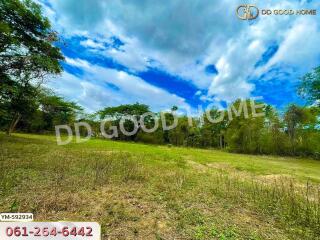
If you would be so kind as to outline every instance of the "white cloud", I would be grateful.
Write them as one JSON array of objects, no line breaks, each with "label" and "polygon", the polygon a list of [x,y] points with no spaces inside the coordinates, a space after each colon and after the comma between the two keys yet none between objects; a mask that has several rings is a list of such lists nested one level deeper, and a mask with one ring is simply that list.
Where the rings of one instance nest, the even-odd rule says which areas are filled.
[{"label": "white cloud", "polygon": [[237,41],[230,41],[229,46],[227,51],[224,55],[220,57],[216,65],[219,74],[213,78],[213,80],[209,89],[209,94],[210,96],[214,95],[217,100],[222,100],[230,102],[238,98],[244,98],[249,96],[254,87],[252,84],[247,83],[246,79],[250,73],[254,69],[254,65],[263,53],[264,49],[260,41],[256,40],[251,42],[246,39],[246,35],[242,35]]},{"label": "white cloud", "polygon": [[113,36],[117,36],[127,44],[120,50],[108,50],[103,53],[113,58],[120,63],[126,65],[130,70],[143,71],[150,65],[150,60],[155,60],[153,64],[174,75],[179,76],[193,82],[197,86],[205,89],[210,85],[211,77],[204,73],[205,63],[197,62],[197,60],[203,60],[208,53],[208,47],[213,46],[210,51],[221,51],[217,46],[242,29],[243,25],[238,21],[234,22],[234,10],[237,5],[234,1],[228,0],[212,4],[211,0],[179,1],[158,2],[141,0],[126,2],[115,0],[76,0],[49,0],[59,17],[57,21],[64,34],[70,34],[75,31],[80,32],[90,33],[93,40],[98,35],[102,35],[107,38]]},{"label": "white cloud", "polygon": [[122,104],[139,102],[149,105],[155,111],[160,111],[168,109],[174,105],[189,107],[188,106],[184,99],[147,83],[141,79],[137,77],[124,72],[106,68],[88,63],[84,60],[66,58],[67,63],[76,67],[81,67],[84,71],[84,75],[80,78],[66,72],[64,72],[62,76],[49,82],[48,86],[53,88],[59,93],[65,96],[70,100],[76,101],[86,108],[87,111],[95,111],[107,106],[114,106]]},{"label": "white cloud", "polygon": [[[319,16],[260,16],[255,23],[238,20],[235,14],[236,7],[244,2],[227,0],[216,2],[209,0],[201,0],[187,1],[183,0],[171,1],[159,1],[137,0],[130,1],[106,0],[49,0],[52,6],[50,14],[54,21],[56,27],[66,35],[84,35],[90,39],[81,44],[90,48],[98,49],[97,53],[110,57],[133,71],[143,71],[151,66],[156,67],[191,82],[201,89],[208,90],[209,95],[201,97],[204,101],[210,99],[230,101],[240,97],[249,97],[256,86],[248,82],[248,77],[254,75],[258,77],[276,65],[288,65],[297,69],[302,73],[319,64],[319,57],[320,51],[318,44],[320,33]],[[314,8],[319,10],[320,2],[294,1],[285,0],[280,2],[274,0],[266,2],[251,1],[261,8],[288,9]],[[279,49],[268,64],[256,70],[254,66],[268,46],[275,43],[279,45]],[[106,40],[113,36],[120,38],[126,44],[118,49],[109,48],[102,50],[101,39]],[[214,63],[219,73],[215,76],[211,76],[205,73],[205,67]],[[121,83],[121,78],[115,75],[115,81],[107,80],[116,85]],[[94,66],[93,70],[108,74],[116,74],[113,72],[106,72]],[[142,99],[142,96],[127,92],[131,97]],[[92,73],[99,81],[104,80]],[[130,76],[130,81],[137,82],[137,78],[133,81]]]},{"label": "white cloud", "polygon": [[137,43],[134,39],[130,39],[130,42],[126,42],[126,44],[119,49],[111,48],[103,52],[104,55],[112,58],[119,63],[125,66],[134,71],[145,71],[148,65],[148,60],[149,60],[147,56],[139,50],[141,48],[139,47],[138,47]]},{"label": "white cloud", "polygon": [[94,41],[91,39],[86,39],[88,40],[81,41],[80,44],[81,45],[85,47],[97,49],[102,50],[100,49],[105,49],[105,45],[104,47],[103,43],[101,43]]},{"label": "white cloud", "polygon": [[257,72],[264,72],[272,67],[272,66],[280,63],[285,64],[292,66],[298,66],[304,71],[310,71],[312,67],[319,63],[320,52],[319,43],[320,35],[319,26],[319,22],[307,17],[299,17],[293,24],[293,26],[286,32],[285,37],[281,44],[279,49],[275,55],[270,60],[267,65],[262,68]]},{"label": "white cloud", "polygon": [[[238,98],[242,98],[249,97],[255,88],[253,84],[249,83],[248,79],[256,76],[257,78],[275,66],[290,66],[298,69],[301,74],[313,67],[319,62],[320,50],[318,47],[318,42],[320,31],[318,24],[318,17],[312,16],[261,16],[257,23],[253,24],[242,30],[241,34],[229,40],[224,47],[227,51],[220,56],[216,64],[219,74],[213,78],[209,91],[209,95],[214,96],[218,100],[232,101]],[[255,69],[255,65],[270,45],[275,43],[280,46],[277,52],[269,61],[265,66]],[[289,2],[285,1],[280,3],[269,3],[266,7],[274,9],[281,9],[285,8],[294,9],[298,9],[302,6],[297,2]]]},{"label": "white cloud", "polygon": [[195,94],[195,96],[198,96],[202,95],[202,91],[198,90]]}]

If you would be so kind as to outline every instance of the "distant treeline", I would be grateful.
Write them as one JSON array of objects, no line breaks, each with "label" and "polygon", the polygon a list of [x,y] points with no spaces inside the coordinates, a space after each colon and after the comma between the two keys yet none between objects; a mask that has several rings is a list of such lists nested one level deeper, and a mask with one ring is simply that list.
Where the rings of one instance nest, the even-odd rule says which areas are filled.
[{"label": "distant treeline", "polygon": [[[226,117],[219,121],[214,122],[212,121],[220,118],[221,114],[228,116],[228,110],[220,111],[217,109],[212,109],[205,113],[201,116],[192,118],[193,126],[189,124],[190,119],[186,116],[178,116],[178,126],[170,130],[164,130],[160,121],[160,113],[155,113],[157,119],[151,118],[144,118],[144,124],[148,129],[152,129],[155,125],[155,121],[159,121],[159,127],[154,133],[147,133],[139,128],[136,134],[128,136],[117,130],[118,135],[112,139],[127,141],[134,141],[155,144],[168,144],[178,146],[209,148],[219,148],[240,153],[265,154],[311,156],[316,158],[320,158],[319,107],[315,106],[309,106],[303,107],[291,104],[284,114],[280,116],[275,109],[266,104],[263,110],[265,116],[252,117],[250,107],[247,118],[243,110],[238,116],[234,114],[231,120]],[[142,114],[150,110],[148,106],[139,103],[131,105],[122,105],[118,107],[111,107],[101,110],[97,114],[101,120],[105,119],[109,119],[108,123],[104,126],[106,130],[115,125],[119,130],[119,123],[122,116],[130,115],[135,117],[139,120]],[[89,122],[92,127],[94,132],[100,133],[100,121],[95,121],[91,119],[82,119],[82,121]],[[166,126],[173,125],[173,117],[172,113],[165,113]],[[124,125],[127,131],[133,131],[134,126],[132,121],[126,121]],[[236,110],[240,113],[241,105],[244,101],[238,100],[232,104]],[[108,132],[111,134],[115,131],[113,129]],[[249,106],[249,100],[245,101]],[[175,106],[173,110],[178,110]]]},{"label": "distant treeline", "polygon": [[[114,107],[108,107],[94,114],[85,114],[77,104],[65,100],[45,90],[43,93],[38,95],[37,99],[33,104],[33,110],[25,114],[21,113],[21,117],[16,126],[16,131],[36,133],[54,133],[55,126],[65,124],[71,126],[76,122],[86,122],[91,126],[94,136],[104,138],[101,134],[101,122],[107,119],[103,129],[110,135],[114,134],[113,126],[117,128],[117,134],[111,139],[116,140],[141,142],[145,143],[204,148],[219,148],[238,153],[267,154],[302,156],[320,157],[319,106],[307,106],[303,107],[295,105],[288,106],[286,112],[281,115],[270,105],[265,105],[263,111],[265,116],[252,117],[250,107],[247,118],[242,107],[243,101],[238,100],[232,105],[239,115],[234,114],[231,120],[227,117],[220,119],[221,113],[228,117],[228,110],[219,111],[218,109],[212,109],[201,116],[191,118],[192,124],[187,116],[177,115],[177,126],[170,130],[164,130],[160,118],[160,113],[154,113],[156,118],[150,116],[143,119],[145,128],[152,129],[158,120],[159,128],[150,134],[142,130],[140,125],[135,135],[127,136],[120,131],[120,121],[123,116],[133,116],[139,120],[144,113],[150,112],[150,108],[146,105],[139,103]],[[0,124],[1,128],[6,131],[12,127],[13,113],[10,108],[2,113]],[[166,127],[174,124],[174,111],[179,109],[173,106],[173,112],[161,113],[165,115]],[[127,132],[133,132],[134,126],[132,121],[126,120],[123,125]],[[84,137],[87,133],[86,128],[81,128],[81,133]],[[214,123],[211,120],[222,119]],[[249,100],[245,101],[249,106]]]},{"label": "distant treeline", "polygon": [[[42,133],[53,133],[55,126],[64,124],[71,125],[76,122],[83,121],[89,122],[98,137],[100,130],[100,120],[109,118],[109,122],[105,125],[106,130],[110,125],[119,127],[120,118],[125,115],[132,115],[139,119],[142,114],[150,111],[149,106],[141,104],[123,105],[116,107],[108,107],[91,115],[85,114],[82,108],[75,103],[67,100],[42,87],[46,76],[60,74],[63,70],[61,64],[64,58],[59,48],[53,44],[59,40],[57,33],[53,31],[47,18],[43,16],[39,5],[31,1],[11,0],[0,0],[0,129],[10,134],[15,131]],[[320,158],[319,108],[320,102],[320,66],[301,78],[299,94],[309,102],[306,106],[289,105],[284,113],[280,114],[273,107],[266,105],[264,111],[264,117],[246,118],[243,113],[231,119],[226,118],[216,123],[211,123],[210,118],[216,119],[221,112],[216,109],[210,109],[209,113],[192,119],[194,125],[190,126],[187,116],[178,116],[178,126],[171,130],[163,130],[161,125],[154,133],[145,133],[139,128],[137,132],[129,137],[119,131],[119,135],[114,137],[115,140],[134,141],[156,144],[169,144],[177,146],[212,148],[220,148],[235,152],[246,153],[310,156]],[[144,119],[144,125],[151,129],[157,119],[150,117]],[[166,121],[169,126],[174,120],[172,113],[166,113]],[[129,132],[134,127],[130,121],[125,121],[125,127]],[[233,104],[238,110],[241,102],[237,101]],[[172,109],[177,111],[177,106]]]}]

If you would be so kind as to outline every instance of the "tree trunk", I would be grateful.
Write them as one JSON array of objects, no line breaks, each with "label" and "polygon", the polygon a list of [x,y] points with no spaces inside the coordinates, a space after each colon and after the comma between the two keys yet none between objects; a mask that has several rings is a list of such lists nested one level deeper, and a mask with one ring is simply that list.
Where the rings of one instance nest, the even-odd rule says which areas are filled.
[{"label": "tree trunk", "polygon": [[220,134],[219,137],[220,149],[224,149],[226,145],[225,142],[225,138],[224,134]]},{"label": "tree trunk", "polygon": [[15,129],[17,125],[21,118],[21,114],[17,113],[14,116],[14,117],[11,122],[9,128],[7,130],[7,134],[10,135],[11,135],[11,134]]}]

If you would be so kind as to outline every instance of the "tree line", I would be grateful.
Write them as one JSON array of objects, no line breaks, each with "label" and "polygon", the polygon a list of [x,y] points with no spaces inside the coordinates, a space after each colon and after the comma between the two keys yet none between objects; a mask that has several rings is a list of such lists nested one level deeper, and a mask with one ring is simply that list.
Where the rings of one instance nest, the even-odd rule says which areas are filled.
[{"label": "tree line", "polygon": [[[138,129],[135,134],[128,136],[120,131],[112,138],[116,140],[132,141],[156,144],[167,144],[179,146],[206,148],[216,148],[225,149],[232,152],[256,154],[265,154],[284,155],[320,157],[320,143],[319,118],[320,110],[318,105],[298,106],[294,104],[289,105],[283,114],[279,114],[276,109],[269,105],[265,104],[259,117],[250,117],[251,112],[248,113],[248,118],[243,110],[241,113],[241,105],[244,101],[248,106],[250,100],[243,101],[239,99],[232,104],[239,113],[231,118],[224,118],[213,123],[212,119],[219,119],[221,115],[226,115],[230,114],[230,109],[227,110],[211,109],[199,116],[191,118],[192,124],[190,124],[190,118],[183,115],[177,117],[177,126],[169,130],[163,129],[161,123],[158,123],[159,127],[156,131],[149,133]],[[99,132],[101,126],[99,122],[108,119],[105,129],[110,129],[108,134],[113,134],[115,130],[109,127],[114,126],[119,129],[120,121],[122,116],[135,116],[138,120],[145,113],[151,111],[147,105],[137,103],[129,105],[123,105],[116,107],[108,107],[96,113],[100,120],[90,122],[94,132]],[[144,124],[148,129],[152,129],[155,125],[155,121],[161,121],[160,113],[154,113],[155,118],[144,118]],[[173,125],[174,118],[173,113],[165,113],[166,126]],[[124,125],[127,131],[133,131],[133,122],[128,120]],[[178,110],[174,106],[173,111]],[[249,107],[249,111],[253,111]]]},{"label": "tree line", "polygon": [[[57,33],[53,31],[47,18],[43,16],[40,6],[29,0],[0,0],[0,130],[10,134],[15,131],[42,133],[53,133],[56,125],[66,124],[71,125],[76,122],[84,121],[89,123],[98,137],[102,120],[109,119],[104,126],[107,131],[112,126],[118,127],[122,117],[128,115],[134,116],[138,119],[145,113],[150,111],[150,106],[139,103],[104,108],[93,114],[87,114],[77,103],[68,101],[57,95],[52,90],[44,88],[44,82],[47,77],[59,74],[63,71],[61,63],[64,59],[60,49],[54,43],[60,41]],[[219,148],[238,153],[265,154],[308,156],[320,159],[320,132],[319,128],[320,94],[320,66],[301,78],[301,84],[298,90],[298,94],[306,99],[307,104],[303,106],[292,104],[288,106],[283,114],[271,106],[266,104],[263,109],[264,115],[256,118],[247,118],[243,113],[237,116],[214,123],[210,119],[217,119],[221,113],[228,115],[227,110],[211,109],[207,113],[192,118],[193,125],[189,125],[190,119],[186,116],[179,114],[177,126],[171,130],[163,129],[162,125],[155,131],[151,133],[146,133],[139,128],[136,133],[128,136],[120,132],[112,138],[115,140],[132,141],[156,144],[206,148]],[[144,120],[144,125],[148,128],[152,128],[159,119],[147,116]],[[174,113],[165,113],[166,125],[171,126],[174,120]],[[124,128],[130,132],[134,127],[131,121],[125,121]],[[238,100],[232,104],[238,110],[242,102]],[[178,107],[173,106],[172,112],[178,111]],[[160,116],[161,112],[154,115]],[[82,129],[84,136],[86,131]],[[249,100],[245,101],[249,104]]]}]

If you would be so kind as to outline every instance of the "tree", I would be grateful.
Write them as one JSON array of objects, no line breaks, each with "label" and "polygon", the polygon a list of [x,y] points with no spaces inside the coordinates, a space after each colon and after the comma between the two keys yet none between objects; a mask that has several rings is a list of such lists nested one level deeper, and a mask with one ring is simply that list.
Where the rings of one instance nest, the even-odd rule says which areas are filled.
[{"label": "tree", "polygon": [[309,127],[314,128],[315,125],[317,121],[317,117],[314,113],[312,108],[301,107],[293,104],[288,107],[284,117],[284,121],[286,126],[286,130],[290,140],[292,150],[292,154],[296,153],[297,146],[303,142],[303,138],[299,138],[299,132],[306,132]]},{"label": "tree", "polygon": [[308,73],[302,77],[302,82],[299,88],[299,94],[303,97],[307,99],[309,103],[314,104],[320,106],[320,67],[316,67],[312,72]]},{"label": "tree", "polygon": [[138,117],[147,112],[149,112],[149,106],[148,106],[144,104],[137,103],[133,104],[128,104],[122,105],[115,107],[111,107],[103,108],[105,109],[99,111],[98,113],[101,119],[103,119],[107,117],[112,118],[118,119],[119,118],[130,115],[130,116],[134,116]]},{"label": "tree", "polygon": [[70,124],[76,121],[76,117],[84,110],[80,106],[73,102],[67,101],[61,97],[49,92],[50,91],[44,91],[40,98],[40,109],[43,115],[44,122],[46,123],[45,130],[53,130],[55,125]]},{"label": "tree", "polygon": [[[246,153],[262,153],[260,141],[260,137],[263,132],[265,124],[265,117],[251,117],[252,113],[252,108],[247,108],[248,115],[243,111],[238,115],[232,118],[229,122],[227,126],[226,137],[226,141],[228,145],[228,148],[230,151]],[[235,106],[235,109],[240,109],[240,106],[250,106],[250,101],[248,100],[243,101],[239,99],[234,102],[231,106]],[[265,109],[260,109],[256,113],[261,113]]]},{"label": "tree", "polygon": [[284,124],[282,120],[276,110],[276,109],[269,105],[267,105],[265,111],[265,122],[264,126],[265,126],[263,130],[260,138],[260,142],[262,153],[267,154],[285,154],[287,153],[288,145],[288,138],[284,131]]},{"label": "tree", "polygon": [[[70,125],[75,122],[78,117],[82,114],[83,109],[74,102],[67,101],[61,97],[56,95],[51,91],[42,88],[38,89],[31,85],[27,85],[24,89],[18,89],[19,92],[12,95],[13,98],[18,98],[7,101],[8,105],[5,105],[5,114],[10,113],[12,108],[17,112],[15,113],[20,115],[18,128],[23,131],[32,132],[41,132],[46,131],[50,132],[54,131],[54,126],[59,125],[66,124]],[[11,129],[17,127],[17,122],[10,122],[10,125],[7,131],[12,131]],[[4,124],[0,122],[1,126]],[[11,89],[16,90],[12,87]]]},{"label": "tree", "polygon": [[[225,116],[227,115],[226,111],[220,111],[217,109],[213,108],[205,113],[203,116],[203,125],[201,129],[202,143],[201,145],[204,147],[217,147],[224,148],[225,146],[225,133],[227,125],[227,119]],[[210,121],[217,121],[217,122],[213,123]],[[222,116],[223,118],[220,117]]]},{"label": "tree", "polygon": [[[42,15],[41,6],[29,0],[0,0],[0,79],[1,83],[0,96],[0,103],[2,107],[10,106],[5,114],[7,121],[7,133],[11,133],[22,117],[28,117],[32,111],[36,111],[34,102],[40,90],[40,87],[47,75],[57,74],[61,73],[62,69],[60,63],[64,58],[59,49],[52,44],[58,40],[56,33],[52,30],[48,19]],[[27,109],[31,111],[24,111]]]},{"label": "tree", "polygon": [[178,146],[185,145],[186,147],[187,143],[187,140],[189,135],[190,127],[188,123],[188,118],[185,116],[178,118],[178,125],[174,128],[168,131],[168,135],[169,141],[170,143]]},{"label": "tree", "polygon": [[[98,114],[101,120],[108,120],[113,123],[111,124],[114,126],[120,126],[120,122],[123,117],[134,117],[139,123],[141,115],[150,111],[148,106],[143,104],[137,103],[133,104],[128,104],[122,105],[115,107],[108,107],[102,110],[98,111],[97,115]],[[129,132],[133,131],[135,126],[133,122],[129,120],[125,120],[124,125],[125,130]],[[137,132],[137,133],[131,136],[126,136],[122,134],[119,134],[119,138],[122,140],[135,140],[136,136],[140,129],[140,126],[137,127],[139,128]],[[152,118],[151,120],[149,116],[144,119],[145,126],[152,123]]]},{"label": "tree", "polygon": [[287,130],[291,143],[293,144],[293,142],[296,136],[296,131],[300,124],[301,127],[301,125],[305,119],[304,111],[303,108],[293,104],[289,106],[289,107],[285,114],[284,120],[286,124]]},{"label": "tree", "polygon": [[10,81],[9,80],[10,84],[5,84],[1,86],[1,100],[0,105],[4,112],[4,124],[7,125],[7,134],[11,134],[17,125],[21,118],[31,116],[36,110],[38,106],[37,99],[38,90],[31,84],[27,81],[23,81],[19,83],[14,81]]}]

